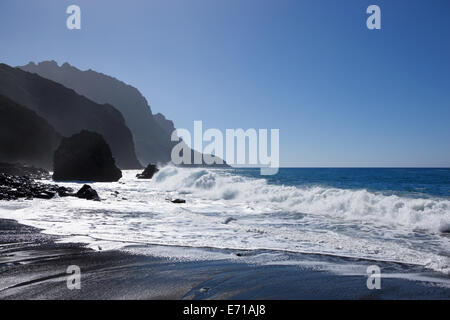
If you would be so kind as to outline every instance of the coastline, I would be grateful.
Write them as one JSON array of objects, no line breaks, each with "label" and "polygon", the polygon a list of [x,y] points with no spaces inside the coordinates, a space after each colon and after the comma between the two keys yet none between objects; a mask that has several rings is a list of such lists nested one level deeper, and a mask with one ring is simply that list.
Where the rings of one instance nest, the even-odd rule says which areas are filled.
[{"label": "coastline", "polygon": [[[425,281],[414,281],[399,277],[383,278],[381,290],[368,290],[366,285],[367,275],[341,275],[315,268],[302,268],[297,265],[256,265],[240,262],[226,260],[208,261],[186,261],[129,253],[121,251],[94,251],[79,244],[61,243],[56,242],[60,237],[43,234],[38,229],[22,225],[12,220],[0,220],[0,300],[30,299],[49,300],[90,300],[117,299],[158,300],[237,299],[241,300],[290,299],[448,299],[450,295],[450,287],[445,287]],[[67,268],[71,265],[78,265],[81,270],[81,290],[71,290],[67,288]]]}]

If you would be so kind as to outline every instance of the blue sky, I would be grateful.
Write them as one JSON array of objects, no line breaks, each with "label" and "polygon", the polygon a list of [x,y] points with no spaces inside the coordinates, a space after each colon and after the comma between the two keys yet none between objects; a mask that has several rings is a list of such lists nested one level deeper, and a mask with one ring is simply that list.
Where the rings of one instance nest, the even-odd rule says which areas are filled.
[{"label": "blue sky", "polygon": [[[280,128],[280,162],[285,166],[450,166],[450,2],[446,0],[411,0],[407,1],[351,0],[342,1],[324,0],[162,0],[154,1],[132,0],[125,1],[87,0],[0,0],[0,61],[14,66],[51,59],[60,63],[67,62],[82,69],[93,69],[116,77],[138,88],[151,104],[153,112],[161,112],[174,121],[177,127],[191,129],[195,120],[202,120],[205,128]],[[82,12],[82,30],[72,31],[66,28],[66,8],[72,4],[80,5]],[[366,8],[372,4],[380,5],[382,14],[382,29],[371,31],[366,28]]]}]

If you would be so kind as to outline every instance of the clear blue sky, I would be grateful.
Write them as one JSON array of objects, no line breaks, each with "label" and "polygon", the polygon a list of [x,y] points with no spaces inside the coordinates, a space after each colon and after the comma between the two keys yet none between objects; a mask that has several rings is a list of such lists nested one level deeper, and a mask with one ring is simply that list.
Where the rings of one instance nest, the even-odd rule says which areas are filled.
[{"label": "clear blue sky", "polygon": [[[155,1],[133,0],[121,1],[91,0],[0,0],[0,61],[14,66],[51,59],[61,63],[68,62],[82,69],[90,68],[116,77],[138,88],[149,101],[154,112],[161,112],[174,121],[177,127],[192,129],[194,120],[203,120],[205,128],[280,128],[280,158],[282,166],[450,166],[450,0],[388,0],[348,0],[342,1],[326,0],[161,0]],[[66,7],[75,3],[82,8],[82,31],[71,31],[66,28]],[[377,3],[382,9],[382,30],[372,32],[366,28],[366,7]]]}]

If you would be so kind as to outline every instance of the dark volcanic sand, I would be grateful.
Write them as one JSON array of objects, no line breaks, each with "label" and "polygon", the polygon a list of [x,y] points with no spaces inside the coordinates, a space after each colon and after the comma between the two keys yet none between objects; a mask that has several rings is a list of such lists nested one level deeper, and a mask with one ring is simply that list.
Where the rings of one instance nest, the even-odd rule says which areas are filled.
[{"label": "dark volcanic sand", "polygon": [[[0,220],[0,299],[450,299],[450,289],[430,283],[400,279],[382,279],[382,290],[367,290],[365,276],[345,276],[293,266],[261,266],[229,261],[207,261],[189,262],[129,254],[118,251],[95,252],[76,244],[54,244],[56,237],[41,234],[37,229],[21,225],[11,220]],[[66,270],[69,265],[78,265],[82,271],[81,290],[69,290],[66,285],[67,277]]]}]

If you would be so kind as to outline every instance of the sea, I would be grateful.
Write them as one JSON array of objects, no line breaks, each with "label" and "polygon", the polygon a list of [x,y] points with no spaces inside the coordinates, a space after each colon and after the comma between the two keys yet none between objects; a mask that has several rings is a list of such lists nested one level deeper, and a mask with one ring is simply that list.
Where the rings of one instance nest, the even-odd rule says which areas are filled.
[{"label": "sea", "polygon": [[[0,202],[0,218],[16,220],[21,223],[42,229],[45,233],[63,236],[60,241],[83,243],[95,250],[121,250],[134,254],[152,255],[185,260],[215,260],[220,259],[259,264],[285,264],[321,268],[325,266],[335,272],[351,273],[362,269],[354,266],[363,261],[364,265],[390,264],[399,265],[415,274],[426,272],[438,275],[439,281],[450,285],[450,168],[281,168],[275,176],[260,176],[260,169],[228,169],[184,168],[165,166],[150,180],[136,179],[137,170],[123,171],[123,179],[114,183],[89,183],[99,194],[103,201],[98,202],[69,197],[46,200],[41,199]],[[58,184],[78,190],[84,183],[74,182]],[[185,199],[185,204],[173,204],[172,199]]]}]

